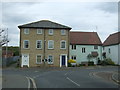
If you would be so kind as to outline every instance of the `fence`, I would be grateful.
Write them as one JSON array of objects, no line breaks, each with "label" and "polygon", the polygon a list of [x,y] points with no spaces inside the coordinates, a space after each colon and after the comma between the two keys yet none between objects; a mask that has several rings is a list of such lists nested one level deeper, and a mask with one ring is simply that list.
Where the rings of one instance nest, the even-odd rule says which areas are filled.
[{"label": "fence", "polygon": [[17,61],[20,57],[18,56],[15,56],[7,58],[2,58],[2,67],[6,67],[10,65],[12,63]]}]

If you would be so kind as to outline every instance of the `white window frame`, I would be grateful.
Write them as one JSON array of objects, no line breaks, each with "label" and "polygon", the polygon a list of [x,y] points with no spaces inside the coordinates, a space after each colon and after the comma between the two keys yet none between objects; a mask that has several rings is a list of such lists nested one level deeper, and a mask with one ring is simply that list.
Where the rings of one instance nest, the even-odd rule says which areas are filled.
[{"label": "white window frame", "polygon": [[[25,49],[29,49],[30,47],[30,41],[28,40],[23,40],[23,48]],[[25,41],[28,41],[28,48],[25,48]]]},{"label": "white window frame", "polygon": [[[37,34],[38,34],[42,34],[43,33],[43,29],[41,29],[37,29]],[[42,32],[39,33],[39,30]]]},{"label": "white window frame", "polygon": [[[66,49],[66,41],[65,40],[61,40],[60,43],[60,49]],[[65,48],[61,48],[62,44],[62,42],[65,42]]]},{"label": "white window frame", "polygon": [[[42,54],[37,54],[36,57],[36,64],[42,64]],[[41,62],[37,62],[37,56],[41,56]]]},{"label": "white window frame", "polygon": [[84,46],[82,49],[82,53],[86,53],[86,48]]},{"label": "white window frame", "polygon": [[[36,49],[42,49],[42,44],[42,40],[37,40],[36,41]],[[40,41],[41,43],[41,47],[39,48],[37,48],[37,45],[38,41]]]},{"label": "white window frame", "polygon": [[[48,31],[49,35],[53,35],[53,29],[49,29]],[[52,33],[49,31],[52,30]]]},{"label": "white window frame", "polygon": [[71,49],[74,50],[76,50],[77,45],[71,45]]},{"label": "white window frame", "polygon": [[[71,55],[71,59],[74,60],[78,59],[77,58],[77,56],[75,55]],[[75,58],[76,56],[76,59],[72,59],[72,57]]]},{"label": "white window frame", "polygon": [[[66,30],[62,29],[61,31],[61,35],[66,35]],[[62,32],[63,30],[64,32],[65,33]]]},{"label": "white window frame", "polygon": [[[29,28],[24,28],[24,34],[30,34],[29,33]],[[27,32],[28,29],[28,33]]]},{"label": "white window frame", "polygon": [[50,62],[48,61],[48,64],[53,64],[54,62],[54,56],[53,55],[48,55],[48,60],[49,58],[49,56],[52,56],[52,60],[53,58],[52,62]]},{"label": "white window frame", "polygon": [[94,49],[98,50],[96,49],[98,49],[98,45],[94,45]]},{"label": "white window frame", "polygon": [[[54,41],[53,40],[48,40],[48,49],[54,49]],[[53,48],[49,48],[49,46],[51,41],[53,42]]]}]

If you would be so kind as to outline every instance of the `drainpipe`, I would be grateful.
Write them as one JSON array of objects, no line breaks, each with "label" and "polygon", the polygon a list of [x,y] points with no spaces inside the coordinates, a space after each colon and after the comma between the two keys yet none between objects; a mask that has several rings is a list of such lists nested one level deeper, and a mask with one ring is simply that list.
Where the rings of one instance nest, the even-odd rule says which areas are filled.
[{"label": "drainpipe", "polygon": [[[45,29],[44,32],[44,61],[45,59],[45,48],[46,44],[45,35]],[[44,62],[44,67],[45,65],[45,60]]]}]

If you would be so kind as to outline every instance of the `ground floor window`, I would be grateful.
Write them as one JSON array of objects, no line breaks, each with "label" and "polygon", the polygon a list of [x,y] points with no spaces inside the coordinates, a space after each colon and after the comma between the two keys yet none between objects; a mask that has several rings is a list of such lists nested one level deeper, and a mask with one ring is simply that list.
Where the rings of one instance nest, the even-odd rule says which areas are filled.
[{"label": "ground floor window", "polygon": [[36,55],[36,62],[37,64],[41,64],[42,62],[42,55]]},{"label": "ground floor window", "polygon": [[50,55],[48,57],[48,64],[53,64],[53,57],[54,56]]},{"label": "ground floor window", "polygon": [[76,55],[72,55],[71,58],[71,59],[76,60]]}]

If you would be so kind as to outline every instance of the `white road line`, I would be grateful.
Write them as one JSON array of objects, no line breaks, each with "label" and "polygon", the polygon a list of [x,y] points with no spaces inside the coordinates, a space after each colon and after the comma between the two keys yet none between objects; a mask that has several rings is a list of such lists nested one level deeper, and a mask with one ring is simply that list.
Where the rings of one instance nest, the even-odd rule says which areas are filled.
[{"label": "white road line", "polygon": [[30,81],[28,77],[26,77],[28,81],[28,90],[30,89]]},{"label": "white road line", "polygon": [[81,86],[69,78],[67,76],[67,79],[76,85],[80,87]]},{"label": "white road line", "polygon": [[66,76],[68,73],[65,73]]},{"label": "white road line", "polygon": [[33,88],[36,90],[37,90],[37,87],[35,82],[34,79],[29,77],[31,80],[33,84]]}]

